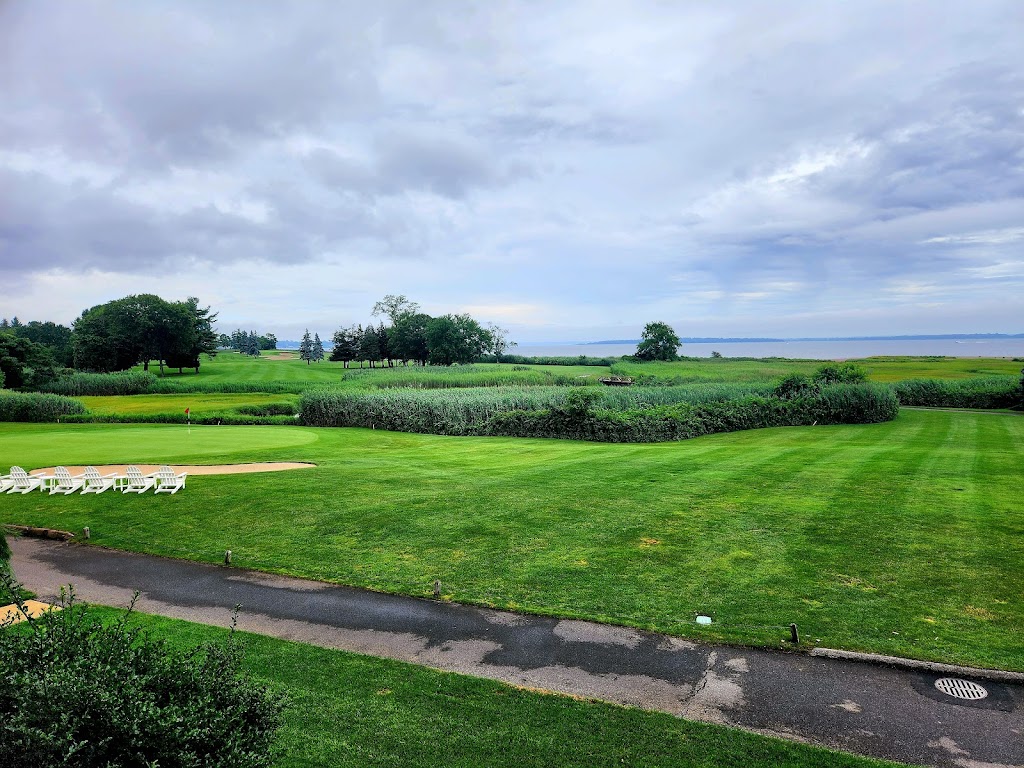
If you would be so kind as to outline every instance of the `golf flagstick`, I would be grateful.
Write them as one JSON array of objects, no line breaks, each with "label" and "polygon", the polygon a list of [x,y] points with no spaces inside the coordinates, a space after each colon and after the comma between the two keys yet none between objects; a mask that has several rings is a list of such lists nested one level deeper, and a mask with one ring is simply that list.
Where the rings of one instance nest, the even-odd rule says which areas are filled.
[{"label": "golf flagstick", "polygon": [[190,409],[188,406],[185,410],[185,412],[187,419],[188,434],[190,435]]}]

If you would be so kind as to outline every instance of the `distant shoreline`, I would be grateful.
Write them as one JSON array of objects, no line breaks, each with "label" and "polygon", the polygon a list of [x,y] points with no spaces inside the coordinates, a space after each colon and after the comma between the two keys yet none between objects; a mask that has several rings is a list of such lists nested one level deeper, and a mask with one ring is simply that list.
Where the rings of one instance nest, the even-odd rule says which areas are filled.
[{"label": "distant shoreline", "polygon": [[[959,334],[870,336],[826,337],[790,337],[786,338],[762,337],[688,337],[680,339],[684,344],[721,343],[769,343],[859,341],[960,341],[1024,339],[1024,334],[986,333],[988,334]],[[537,342],[536,345],[554,345],[563,344],[577,346],[632,344],[638,344],[641,339],[619,339],[584,342]],[[523,346],[532,345],[524,342]]]}]

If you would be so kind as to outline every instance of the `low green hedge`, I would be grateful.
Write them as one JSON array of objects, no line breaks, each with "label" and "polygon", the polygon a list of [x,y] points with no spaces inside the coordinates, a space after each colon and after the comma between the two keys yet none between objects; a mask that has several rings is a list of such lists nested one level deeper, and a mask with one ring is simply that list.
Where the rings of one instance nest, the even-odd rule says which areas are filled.
[{"label": "low green hedge", "polygon": [[562,409],[529,412],[519,411],[496,414],[484,426],[482,434],[498,436],[563,438],[610,442],[661,442],[689,439],[705,435],[770,427],[835,424],[876,423],[896,419],[899,406],[891,390],[884,387],[860,385],[835,385],[808,397],[789,399],[753,396],[731,401],[688,404],[622,411],[573,412]]},{"label": "low green hedge", "polygon": [[53,394],[8,392],[0,392],[0,422],[52,422],[69,418],[77,414],[85,414],[87,410],[82,402],[73,399]]},{"label": "low green hedge", "polygon": [[892,385],[901,404],[907,406],[990,409],[1009,408],[1019,405],[1021,398],[1021,385],[1017,380],[1007,377],[987,377],[955,380],[921,379],[906,380]]},{"label": "low green hedge", "polygon": [[321,392],[304,395],[302,406],[304,423],[314,426],[356,426],[445,435],[481,435],[578,439],[606,442],[657,442],[687,439],[708,434],[777,426],[883,422],[897,417],[899,405],[891,388],[867,384],[839,384],[824,387],[807,396],[788,399],[754,395],[725,400],[617,410],[593,408],[602,404],[597,392],[584,399],[569,397],[548,407],[529,407],[529,401],[522,402],[525,407],[454,410],[449,414],[430,409],[431,402],[420,403],[427,411],[418,415],[415,401],[403,400],[400,407],[387,407],[385,402],[369,408],[351,398]]}]

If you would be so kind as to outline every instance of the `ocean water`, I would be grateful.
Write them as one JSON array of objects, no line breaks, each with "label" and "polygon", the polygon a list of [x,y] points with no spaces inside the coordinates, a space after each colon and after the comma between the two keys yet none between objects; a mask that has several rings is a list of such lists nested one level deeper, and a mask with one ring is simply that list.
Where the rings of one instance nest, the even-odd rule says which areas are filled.
[{"label": "ocean water", "polygon": [[[1024,357],[1024,339],[1006,339],[892,340],[728,342],[684,343],[679,354],[695,357],[710,357],[714,350],[726,357],[776,357],[831,360],[860,358],[874,356]],[[509,353],[530,356],[548,356],[571,357],[582,355],[590,357],[609,357],[633,354],[637,346],[629,344],[534,344],[522,343]]]}]

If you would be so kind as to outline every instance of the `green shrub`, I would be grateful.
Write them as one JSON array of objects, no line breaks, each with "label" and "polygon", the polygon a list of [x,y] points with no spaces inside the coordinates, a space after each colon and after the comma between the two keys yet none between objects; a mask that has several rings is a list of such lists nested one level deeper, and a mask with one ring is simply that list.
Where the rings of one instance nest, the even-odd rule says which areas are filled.
[{"label": "green shrub", "polygon": [[278,403],[270,403],[259,405],[245,405],[239,406],[234,410],[240,414],[255,416],[294,416],[296,409],[295,405],[285,402]]},{"label": "green shrub", "polygon": [[11,422],[52,422],[77,414],[83,414],[87,412],[82,402],[54,394],[0,392],[0,421]]},{"label": "green shrub", "polygon": [[245,676],[241,668],[242,649],[233,631],[225,643],[205,645],[190,651],[177,650],[129,624],[129,611],[119,621],[103,624],[72,601],[65,601],[61,609],[13,629],[0,630],[0,742],[5,766],[16,768],[63,765],[86,766],[156,766],[169,767],[228,766],[255,768],[274,764],[273,745],[284,705],[283,698]]},{"label": "green shrub", "polygon": [[743,392],[742,388],[727,388],[739,396],[710,398],[698,388],[670,388],[644,391],[675,395],[675,400],[658,402],[643,399],[641,393],[599,389],[507,388],[496,390],[352,392],[321,390],[303,394],[300,406],[304,423],[316,426],[359,426],[400,431],[452,435],[491,435],[585,439],[612,442],[650,442],[684,439],[706,434],[772,426],[879,422],[896,418],[899,406],[892,389],[879,385],[838,385],[826,386],[805,396],[785,399]]},{"label": "green shrub", "polygon": [[899,382],[892,385],[901,404],[909,406],[988,409],[1013,407],[1019,403],[1021,396],[1017,382],[1008,377],[987,377],[959,380],[915,379]]},{"label": "green shrub", "polygon": [[795,373],[787,376],[776,386],[772,392],[773,396],[781,398],[789,399],[811,395],[819,389],[817,385],[808,377],[802,374]]},{"label": "green shrub", "polygon": [[821,386],[839,383],[861,383],[867,381],[867,371],[855,363],[828,363],[817,368],[813,375],[814,382]]},{"label": "green shrub", "polygon": [[42,391],[68,396],[114,396],[144,394],[150,392],[153,384],[158,378],[152,373],[137,371],[126,371],[118,373],[75,373],[55,380],[44,387]]}]

